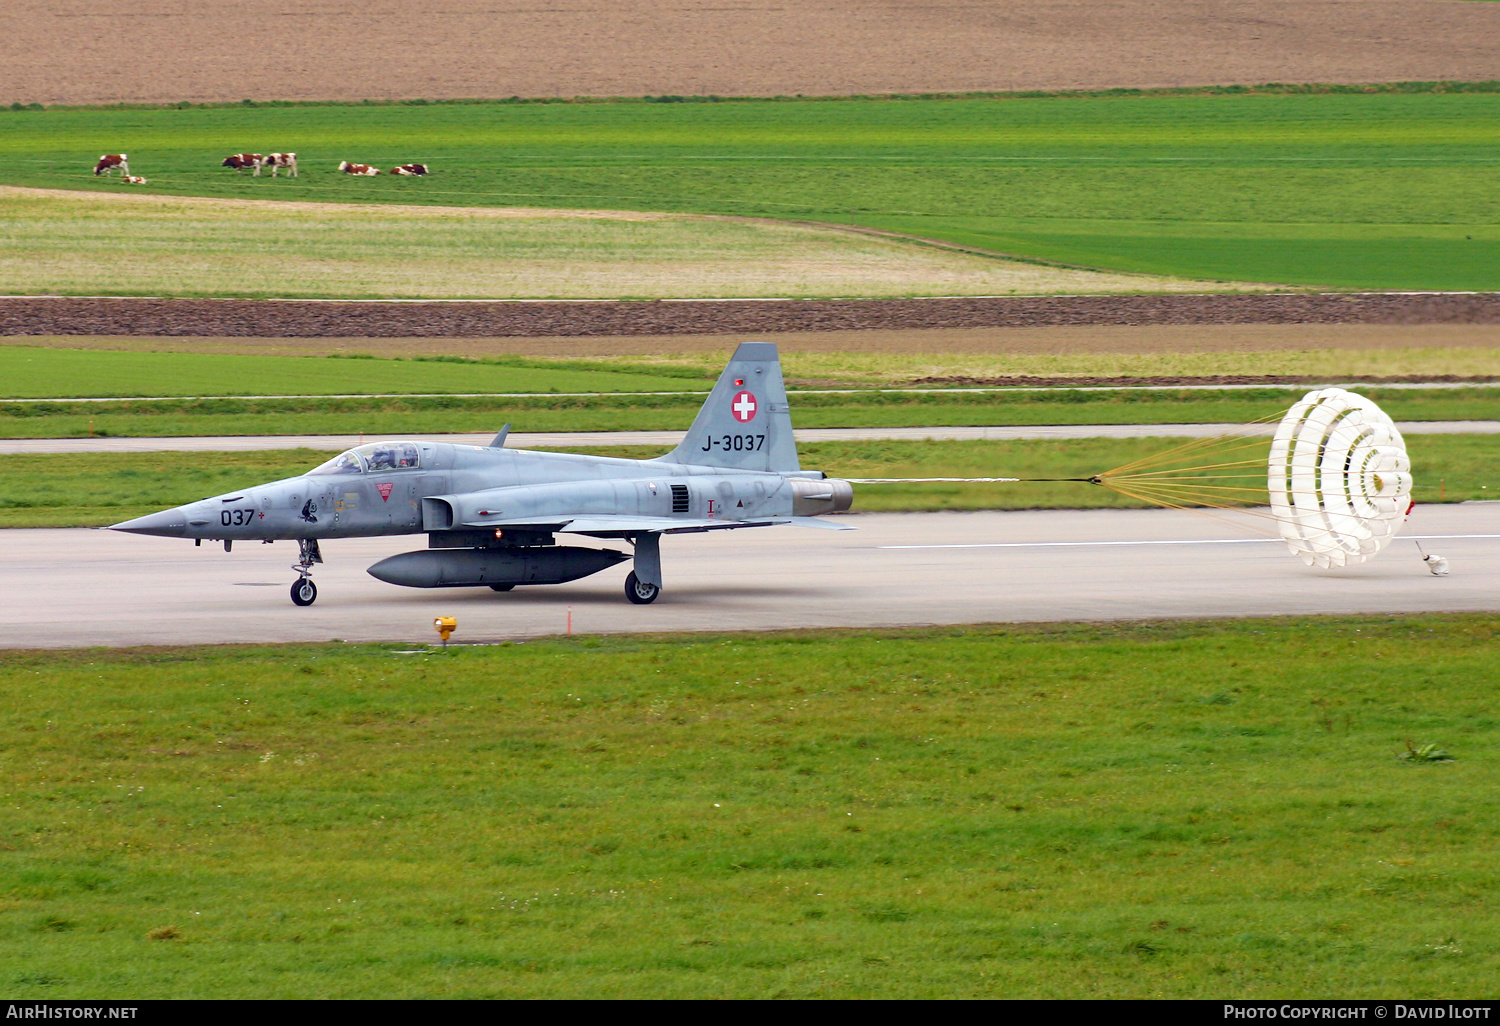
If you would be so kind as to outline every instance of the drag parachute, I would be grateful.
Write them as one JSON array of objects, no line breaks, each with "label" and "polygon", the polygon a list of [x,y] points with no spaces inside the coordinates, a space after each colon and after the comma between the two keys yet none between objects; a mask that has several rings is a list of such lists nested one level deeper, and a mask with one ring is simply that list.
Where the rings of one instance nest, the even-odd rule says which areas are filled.
[{"label": "drag parachute", "polygon": [[1093,482],[1138,499],[1173,508],[1231,510],[1271,520],[1291,551],[1307,564],[1327,568],[1362,562],[1378,553],[1399,530],[1409,509],[1412,480],[1404,440],[1390,418],[1371,400],[1336,387],[1310,392],[1290,408],[1275,428],[1267,456],[1263,421],[1231,434],[1195,440],[1094,477]]},{"label": "drag parachute", "polygon": [[1307,564],[1326,568],[1361,562],[1377,554],[1399,530],[1410,507],[1412,479],[1404,440],[1392,421],[1373,401],[1337,387],[1310,392],[1287,412],[1273,436],[1268,465],[1268,489],[1272,514],[1288,547]]}]

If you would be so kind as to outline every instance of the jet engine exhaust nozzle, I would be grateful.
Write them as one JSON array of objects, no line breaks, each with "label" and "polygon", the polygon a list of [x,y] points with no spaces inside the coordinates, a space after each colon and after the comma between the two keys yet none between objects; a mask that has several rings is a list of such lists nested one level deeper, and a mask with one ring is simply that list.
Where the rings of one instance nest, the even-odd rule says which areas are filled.
[{"label": "jet engine exhaust nozzle", "polygon": [[793,494],[793,514],[797,516],[813,516],[821,514],[846,511],[851,508],[853,500],[853,488],[851,483],[842,479],[826,478],[821,480],[793,479],[789,481]]}]

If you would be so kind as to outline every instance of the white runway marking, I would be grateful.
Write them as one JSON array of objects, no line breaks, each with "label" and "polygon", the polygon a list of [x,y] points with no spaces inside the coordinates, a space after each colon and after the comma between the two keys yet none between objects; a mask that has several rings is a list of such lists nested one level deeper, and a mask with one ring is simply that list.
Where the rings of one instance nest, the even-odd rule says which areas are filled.
[{"label": "white runway marking", "polygon": [[[1237,544],[1284,544],[1280,538],[1235,538],[1231,539],[1171,539],[1037,542],[991,543],[966,543],[931,545],[884,545],[875,547],[882,549],[948,549],[1072,547],[1155,545],[1214,545]],[[1500,539],[1500,534],[1454,534],[1450,535],[1399,535],[1394,540]]]}]

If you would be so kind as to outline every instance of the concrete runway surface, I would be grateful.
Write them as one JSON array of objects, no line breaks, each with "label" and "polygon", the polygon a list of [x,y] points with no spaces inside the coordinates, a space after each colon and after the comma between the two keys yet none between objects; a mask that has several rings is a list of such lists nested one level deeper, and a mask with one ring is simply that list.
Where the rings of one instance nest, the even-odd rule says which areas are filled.
[{"label": "concrete runway surface", "polygon": [[[1271,436],[1275,424],[1152,424],[1148,425],[1084,425],[829,428],[797,429],[794,433],[798,443],[879,440],[1029,440],[1092,438],[1187,437],[1211,438],[1231,434]],[[494,432],[472,434],[244,436],[128,437],[0,440],[0,454],[190,451],[232,452],[307,448],[340,452],[367,441],[408,437],[481,446],[493,440]],[[505,446],[518,449],[632,445],[659,445],[666,449],[679,444],[685,433],[678,431],[621,431],[617,432],[592,432],[510,433]],[[1500,434],[1500,421],[1399,422],[1398,429],[1404,434]]]},{"label": "concrete runway surface", "polygon": [[[567,585],[521,588],[500,595],[485,589],[408,590],[376,582],[364,569],[383,557],[425,547],[423,535],[326,542],[316,605],[297,609],[288,599],[297,549],[292,543],[242,544],[227,555],[219,545],[83,530],[0,530],[0,648],[348,640],[434,643],[433,617],[456,616],[455,642],[487,642],[563,633],[571,613],[574,632],[693,631],[1298,614],[1500,611],[1500,502],[1418,507],[1401,535],[1373,561],[1331,572],[1309,568],[1255,529],[1266,521],[1226,522],[1177,511],[1048,511],[858,515],[840,519],[857,533],[777,527],[667,537],[662,544],[666,589],[653,606],[631,606],[622,595],[628,564]],[[1451,576],[1432,577],[1421,562],[1413,538],[1451,561]],[[584,538],[579,544],[629,548]]]}]

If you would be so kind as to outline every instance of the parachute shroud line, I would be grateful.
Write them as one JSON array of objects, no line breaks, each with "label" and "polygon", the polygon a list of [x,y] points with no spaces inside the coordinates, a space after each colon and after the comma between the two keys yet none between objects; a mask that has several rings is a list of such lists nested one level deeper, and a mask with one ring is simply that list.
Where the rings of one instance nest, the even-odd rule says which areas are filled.
[{"label": "parachute shroud line", "polygon": [[1390,418],[1371,400],[1340,388],[1311,391],[1291,407],[1276,426],[1266,458],[1225,458],[1244,450],[1263,447],[1266,442],[1236,434],[1195,440],[1101,474],[1094,482],[1144,502],[1202,513],[1206,509],[1232,510],[1273,521],[1280,537],[1306,564],[1327,568],[1362,562],[1379,552],[1398,531],[1409,508],[1412,479],[1404,440]]}]

